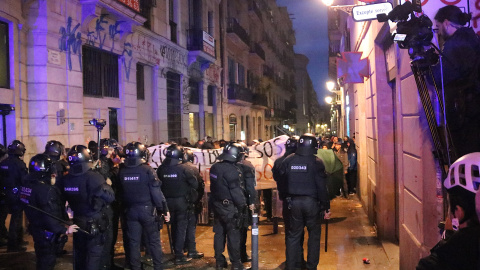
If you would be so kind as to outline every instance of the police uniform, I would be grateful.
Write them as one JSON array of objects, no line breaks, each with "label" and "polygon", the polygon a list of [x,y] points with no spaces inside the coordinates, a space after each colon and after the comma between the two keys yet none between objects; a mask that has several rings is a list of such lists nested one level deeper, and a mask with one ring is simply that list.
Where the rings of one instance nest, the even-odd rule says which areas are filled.
[{"label": "police uniform", "polygon": [[[0,173],[3,177],[1,185],[6,197],[6,204],[11,215],[8,236],[7,252],[23,251],[27,250],[22,247],[23,241],[23,207],[19,199],[18,190],[22,184],[22,180],[28,173],[26,165],[24,161],[19,158],[24,155],[25,150],[24,145],[20,141],[14,140],[8,147],[9,157],[0,163]],[[17,151],[21,148],[20,152]]]},{"label": "police uniform", "polygon": [[[73,236],[74,243],[74,260],[76,269],[99,269],[101,265],[102,252],[105,244],[105,237],[104,233],[111,222],[105,212],[106,206],[113,202],[114,198],[114,192],[101,175],[89,169],[91,158],[86,146],[76,145],[69,152],[68,156],[70,164],[70,169],[68,174],[59,180],[58,184],[66,201],[68,202],[74,214],[74,222],[81,228],[90,232],[90,236],[80,231]],[[75,160],[74,155],[80,156],[80,161]]]},{"label": "police uniform", "polygon": [[308,244],[307,269],[316,269],[319,261],[321,226],[319,220],[321,211],[325,210],[330,208],[327,191],[325,167],[322,161],[314,155],[316,152],[316,140],[314,135],[306,134],[300,137],[298,149],[295,154],[287,157],[283,162],[280,168],[280,176],[285,178],[287,185],[287,191],[286,198],[290,210],[289,233],[286,237],[286,260],[287,264],[286,269],[295,269],[295,265],[300,259],[298,255],[301,248],[301,239],[304,231],[304,227],[307,227],[309,237]]},{"label": "police uniform", "polygon": [[[8,243],[6,241],[8,237],[8,231],[5,225],[5,222],[8,215],[8,209],[6,199],[6,194],[3,188],[3,178],[2,173],[0,168],[0,246],[4,246]],[[1,143],[0,145],[0,163],[7,157],[6,154],[6,149]]]},{"label": "police uniform", "polygon": [[[217,269],[222,269],[226,267],[227,263],[223,254],[226,241],[229,257],[234,269],[243,269],[240,254],[240,232],[241,214],[247,206],[244,190],[241,185],[242,171],[236,164],[240,150],[240,145],[232,147],[232,145],[226,145],[222,154],[218,157],[221,161],[214,164],[211,168],[210,173],[211,191],[210,204],[213,209],[214,215],[214,224],[213,228],[214,234],[214,246],[216,263]],[[230,154],[234,148],[238,148]]]},{"label": "police uniform", "polygon": [[180,159],[166,158],[157,171],[157,175],[162,182],[162,191],[166,198],[168,207],[171,215],[172,233],[172,239],[175,256],[175,263],[180,264],[188,262],[188,258],[184,258],[183,251],[185,241],[189,212],[193,213],[193,204],[198,197],[192,198],[191,188],[195,190],[198,188],[198,182],[189,166],[181,163]]},{"label": "police uniform", "polygon": [[191,161],[187,161],[187,159],[184,159],[185,163],[184,164],[188,165],[188,168],[191,169],[193,174],[197,180],[198,184],[197,190],[197,199],[192,203],[193,211],[188,211],[188,215],[187,218],[188,222],[187,227],[184,247],[188,253],[187,257],[195,259],[200,258],[204,256],[204,254],[197,251],[196,246],[196,239],[195,241],[196,233],[196,227],[198,219],[198,215],[202,212],[203,208],[202,200],[204,195],[205,189],[205,183],[201,175],[199,170]]},{"label": "police uniform", "polygon": [[[37,259],[36,266],[36,270],[53,270],[56,262],[56,251],[61,244],[67,240],[66,235],[68,231],[63,224],[51,217],[33,208],[26,206],[25,211],[26,216],[29,221],[28,229],[33,238],[36,258]],[[61,219],[65,210],[64,203],[62,203],[60,191],[54,186],[50,185],[50,175],[46,175],[42,178],[30,169],[30,173],[24,180],[24,184],[20,190],[20,199],[24,204],[33,206]],[[32,158],[31,163],[39,159],[48,160],[48,156],[40,154]],[[53,164],[53,161],[48,162]]]},{"label": "police uniform", "polygon": [[146,164],[146,157],[134,156],[137,154],[143,155],[147,148],[136,141],[135,143],[130,143],[125,147],[126,157],[125,164],[120,167],[119,176],[127,226],[127,235],[129,239],[129,256],[131,269],[136,270],[141,269],[141,261],[140,246],[142,238],[142,230],[146,236],[146,245],[149,252],[152,257],[154,269],[162,269],[162,255],[158,220],[157,216],[168,212],[164,196],[161,190],[161,182],[156,176],[155,172],[151,167]]}]

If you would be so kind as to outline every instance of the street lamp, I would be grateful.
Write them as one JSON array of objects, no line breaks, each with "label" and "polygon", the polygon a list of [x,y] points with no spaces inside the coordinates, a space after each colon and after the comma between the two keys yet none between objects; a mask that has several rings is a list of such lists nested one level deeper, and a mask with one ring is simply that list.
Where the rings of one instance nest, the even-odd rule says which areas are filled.
[{"label": "street lamp", "polygon": [[326,84],[327,90],[331,92],[335,89],[335,84],[336,86],[335,82],[331,81],[327,81]]},{"label": "street lamp", "polygon": [[328,104],[332,104],[333,100],[334,99],[330,96],[326,96],[325,98],[325,102]]}]

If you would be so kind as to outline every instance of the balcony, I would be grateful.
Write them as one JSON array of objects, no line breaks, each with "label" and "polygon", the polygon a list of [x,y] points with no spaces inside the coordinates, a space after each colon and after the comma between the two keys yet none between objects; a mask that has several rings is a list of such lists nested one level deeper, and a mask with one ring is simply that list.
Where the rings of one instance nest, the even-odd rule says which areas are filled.
[{"label": "balcony", "polygon": [[235,18],[229,18],[227,24],[227,36],[230,37],[233,42],[238,45],[245,48],[245,49],[249,48],[250,40],[249,36],[247,32],[238,22]]},{"label": "balcony", "polygon": [[189,64],[190,64],[196,61],[200,62],[203,67],[204,64],[208,67],[209,64],[215,62],[216,56],[216,48],[215,39],[206,32],[201,29],[188,29],[187,32],[187,48],[189,51]]},{"label": "balcony", "polygon": [[253,94],[253,104],[251,105],[265,109],[268,107],[268,103],[267,96],[263,94],[258,93],[254,93],[256,94]]},{"label": "balcony", "polygon": [[250,55],[251,59],[257,62],[264,62],[265,60],[265,52],[262,48],[258,43],[252,43],[252,45],[250,47]]},{"label": "balcony", "polygon": [[227,98],[228,96],[229,103],[235,103],[243,105],[246,105],[253,102],[252,101],[253,94],[251,90],[240,85],[236,84],[229,84],[228,89]]},{"label": "balcony", "polygon": [[260,22],[262,22],[262,14],[258,2],[254,0],[249,0],[248,7],[249,13],[253,19],[253,17],[257,17]]}]

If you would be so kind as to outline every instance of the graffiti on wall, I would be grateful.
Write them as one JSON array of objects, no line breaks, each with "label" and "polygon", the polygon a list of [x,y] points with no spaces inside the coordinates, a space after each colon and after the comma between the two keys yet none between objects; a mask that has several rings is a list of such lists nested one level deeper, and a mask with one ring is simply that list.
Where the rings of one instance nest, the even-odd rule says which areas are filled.
[{"label": "graffiti on wall", "polygon": [[182,111],[184,114],[188,114],[189,113],[189,109],[190,101],[189,102],[190,96],[190,87],[185,77],[183,80],[182,99]]},{"label": "graffiti on wall", "polygon": [[161,42],[161,41],[136,33],[134,33],[131,42],[133,50],[142,58],[146,61],[152,63],[156,65],[160,65],[168,67],[176,70],[186,68],[187,66],[187,53],[167,44]]},{"label": "graffiti on wall", "polygon": [[80,23],[78,23],[72,30],[72,20],[70,16],[67,21],[67,25],[64,27],[60,27],[59,31],[60,35],[59,42],[59,46],[60,52],[65,52],[67,57],[66,58],[67,64],[70,71],[72,70],[72,62],[71,55],[75,53],[78,57],[79,67],[82,68],[82,57],[81,52],[82,43],[81,34],[78,30]]}]

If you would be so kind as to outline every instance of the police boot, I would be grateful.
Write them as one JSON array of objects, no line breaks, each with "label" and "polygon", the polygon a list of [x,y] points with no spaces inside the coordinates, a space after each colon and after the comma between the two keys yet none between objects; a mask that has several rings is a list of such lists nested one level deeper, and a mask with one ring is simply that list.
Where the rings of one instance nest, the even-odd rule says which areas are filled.
[{"label": "police boot", "polygon": [[179,257],[181,258],[176,258],[174,263],[176,264],[174,265],[181,265],[190,263],[192,259],[191,258],[183,257]]},{"label": "police boot", "polygon": [[196,251],[194,252],[189,252],[187,256],[189,258],[195,259],[199,259],[204,257],[204,253],[203,253]]},{"label": "police boot", "polygon": [[217,262],[216,265],[216,270],[222,270],[226,268],[228,268],[228,264],[225,260],[223,263]]}]

